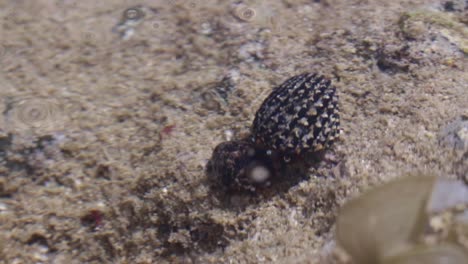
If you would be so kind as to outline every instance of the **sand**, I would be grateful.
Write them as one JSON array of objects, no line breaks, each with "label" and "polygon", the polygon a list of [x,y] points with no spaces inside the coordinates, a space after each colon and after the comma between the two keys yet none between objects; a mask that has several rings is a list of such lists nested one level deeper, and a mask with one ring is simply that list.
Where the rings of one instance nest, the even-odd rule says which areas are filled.
[{"label": "sand", "polygon": [[[335,257],[334,222],[340,206],[366,189],[409,173],[429,173],[448,178],[467,180],[468,158],[466,130],[448,131],[447,124],[468,119],[468,5],[467,1],[415,0],[352,0],[214,1],[130,1],[112,0],[98,1],[48,0],[26,1],[0,0],[0,66],[0,263],[342,263]],[[214,147],[222,141],[239,137],[247,132],[257,109],[271,89],[293,75],[307,71],[321,73],[333,80],[340,98],[342,137],[328,153],[331,158],[312,167],[305,179],[284,182],[254,195],[246,194],[227,195],[210,187],[203,169]],[[123,12],[129,8],[136,8],[124,19]]]}]

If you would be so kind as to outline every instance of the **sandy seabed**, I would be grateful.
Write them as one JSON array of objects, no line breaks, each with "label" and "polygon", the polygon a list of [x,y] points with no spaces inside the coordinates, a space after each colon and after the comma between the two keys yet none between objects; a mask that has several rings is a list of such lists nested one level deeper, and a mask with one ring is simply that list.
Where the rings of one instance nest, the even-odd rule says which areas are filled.
[{"label": "sandy seabed", "polygon": [[[373,186],[410,173],[429,173],[449,178],[467,180],[468,154],[458,150],[461,143],[445,132],[448,124],[468,119],[468,2],[460,0],[368,0],[198,1],[46,0],[28,1],[0,0],[0,237],[0,263],[338,263],[334,256],[334,223],[339,208],[344,202]],[[272,187],[256,195],[214,195],[203,169],[216,144],[247,132],[256,110],[272,88],[294,75],[303,72],[318,72],[332,79],[340,97],[342,137],[329,152],[335,161],[318,163],[302,181]]]}]

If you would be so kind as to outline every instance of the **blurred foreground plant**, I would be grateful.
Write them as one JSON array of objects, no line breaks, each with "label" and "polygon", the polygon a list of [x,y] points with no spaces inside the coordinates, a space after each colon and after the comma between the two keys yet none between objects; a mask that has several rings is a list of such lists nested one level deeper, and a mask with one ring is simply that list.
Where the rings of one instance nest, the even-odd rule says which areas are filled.
[{"label": "blurred foreground plant", "polygon": [[363,264],[370,263],[395,264],[418,263],[431,264],[435,263],[452,264],[459,264],[468,263],[468,187],[461,182],[433,177],[416,177],[412,176],[398,179],[371,190],[345,204],[341,209],[338,218],[336,228],[336,236],[338,244],[349,254],[355,263]]}]

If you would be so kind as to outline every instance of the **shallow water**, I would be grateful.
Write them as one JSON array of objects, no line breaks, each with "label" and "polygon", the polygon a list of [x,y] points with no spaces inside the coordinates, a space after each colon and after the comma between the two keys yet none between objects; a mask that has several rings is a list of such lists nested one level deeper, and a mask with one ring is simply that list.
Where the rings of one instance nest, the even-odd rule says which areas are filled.
[{"label": "shallow water", "polygon": [[[466,180],[468,165],[465,134],[468,98],[466,2],[423,0],[415,1],[338,1],[202,1],[96,1],[50,0],[28,1],[0,0],[0,184],[0,263],[332,263],[336,260],[328,253],[334,249],[333,227],[337,210],[345,201],[371,186],[415,171]],[[328,153],[334,162],[318,162],[301,182],[274,186],[256,195],[221,195],[209,188],[204,169],[214,147],[223,141],[240,137],[248,132],[256,110],[273,88],[291,76],[304,72],[317,72],[333,80],[340,97],[343,136]],[[462,122],[457,131],[447,131],[447,123]]]}]

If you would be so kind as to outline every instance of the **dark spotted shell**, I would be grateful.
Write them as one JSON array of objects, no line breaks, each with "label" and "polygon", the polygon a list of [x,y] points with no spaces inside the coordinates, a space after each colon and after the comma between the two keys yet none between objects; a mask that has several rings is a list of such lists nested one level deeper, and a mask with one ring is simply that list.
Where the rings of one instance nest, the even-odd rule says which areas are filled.
[{"label": "dark spotted shell", "polygon": [[287,155],[298,155],[310,152],[315,152],[330,146],[339,134],[339,126],[340,120],[339,115],[338,98],[335,87],[331,83],[331,81],[320,75],[309,73],[305,73],[293,77],[287,80],[282,84],[274,89],[271,93],[264,101],[259,109],[256,113],[252,128],[252,134],[255,142],[269,149],[278,151]]}]

